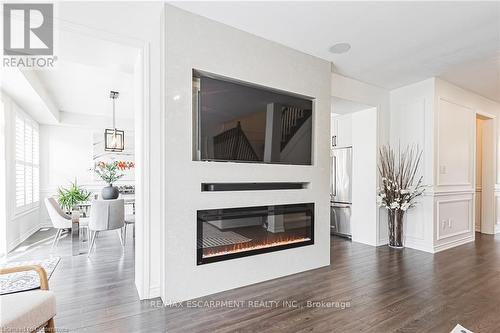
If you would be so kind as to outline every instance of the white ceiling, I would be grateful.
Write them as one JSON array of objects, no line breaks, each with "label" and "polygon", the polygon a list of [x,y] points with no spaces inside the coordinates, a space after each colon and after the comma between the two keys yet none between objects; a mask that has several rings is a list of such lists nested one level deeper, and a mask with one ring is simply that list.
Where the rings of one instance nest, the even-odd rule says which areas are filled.
[{"label": "white ceiling", "polygon": [[56,53],[58,58],[55,68],[50,70],[39,70],[37,74],[60,111],[64,112],[90,115],[107,116],[112,117],[112,104],[109,94],[110,90],[119,91],[120,95],[116,103],[117,118],[133,118],[134,111],[133,106],[133,69],[139,53],[138,49],[78,33],[66,31],[59,31],[57,35],[58,40]]},{"label": "white ceiling", "polygon": [[[388,89],[393,89],[431,77],[437,76],[492,99],[500,101],[500,2],[309,2],[172,2],[173,5],[332,62],[337,73]],[[335,55],[327,51],[336,42],[349,42],[352,47],[348,53]]]}]

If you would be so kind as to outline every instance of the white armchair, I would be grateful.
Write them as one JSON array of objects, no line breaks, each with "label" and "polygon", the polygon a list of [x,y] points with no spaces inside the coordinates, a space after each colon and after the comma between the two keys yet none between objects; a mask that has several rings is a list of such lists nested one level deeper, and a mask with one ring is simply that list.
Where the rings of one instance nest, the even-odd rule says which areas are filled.
[{"label": "white armchair", "polygon": [[[63,229],[72,229],[72,224],[71,217],[63,211],[57,201],[54,198],[50,197],[44,200],[51,221],[54,228],[58,229],[53,241],[52,245],[52,249],[57,245],[61,236]],[[87,222],[83,219],[80,223],[80,227],[86,227]]]},{"label": "white armchair", "polygon": [[43,328],[48,332],[55,332],[54,316],[56,315],[56,301],[54,292],[48,290],[48,280],[45,270],[40,266],[33,265],[31,266],[25,266],[1,269],[0,274],[7,274],[25,271],[33,270],[38,273],[40,280],[40,289],[13,293],[0,296],[0,332],[36,332]]}]

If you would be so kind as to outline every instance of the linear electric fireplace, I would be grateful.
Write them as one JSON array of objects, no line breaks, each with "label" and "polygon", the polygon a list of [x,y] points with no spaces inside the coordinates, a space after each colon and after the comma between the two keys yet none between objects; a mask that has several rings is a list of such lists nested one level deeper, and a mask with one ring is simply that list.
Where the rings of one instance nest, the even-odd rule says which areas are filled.
[{"label": "linear electric fireplace", "polygon": [[197,211],[197,265],[241,257],[314,244],[314,203],[304,203],[296,204],[251,207],[201,210]]}]

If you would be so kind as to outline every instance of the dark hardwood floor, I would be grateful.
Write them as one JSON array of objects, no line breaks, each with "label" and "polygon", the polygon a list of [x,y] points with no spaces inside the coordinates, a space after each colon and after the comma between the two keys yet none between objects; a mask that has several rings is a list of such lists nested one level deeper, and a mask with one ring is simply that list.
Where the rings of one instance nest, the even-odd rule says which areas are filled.
[{"label": "dark hardwood floor", "polygon": [[[54,254],[63,257],[50,280],[50,287],[57,294],[57,308],[56,325],[59,329],[80,332],[377,332],[450,332],[458,322],[476,333],[489,332],[500,332],[500,237],[477,234],[477,241],[434,255],[410,249],[400,251],[382,247],[376,248],[333,237],[331,249],[331,266],[237,289],[198,299],[201,303],[184,303],[182,307],[163,307],[158,300],[139,301],[134,282],[133,238],[130,231],[125,251],[122,251],[116,232],[102,233],[97,242],[97,251],[89,260],[86,255],[70,256],[70,240],[63,238]],[[52,230],[38,232],[20,246],[18,250],[10,254],[9,261],[49,257]]]}]

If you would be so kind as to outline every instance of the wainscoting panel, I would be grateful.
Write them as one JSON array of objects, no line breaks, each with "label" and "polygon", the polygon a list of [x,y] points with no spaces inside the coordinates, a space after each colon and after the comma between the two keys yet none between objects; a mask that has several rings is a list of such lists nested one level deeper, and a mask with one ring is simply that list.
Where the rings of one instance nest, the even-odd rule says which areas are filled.
[{"label": "wainscoting panel", "polygon": [[453,102],[440,97],[438,106],[437,125],[437,153],[436,174],[438,186],[468,187],[472,187],[474,172],[474,134],[475,116],[474,111],[470,108]]},{"label": "wainscoting panel", "polygon": [[461,235],[473,233],[472,223],[473,221],[473,199],[471,195],[470,197],[443,198],[436,201],[436,208],[437,226],[436,240],[438,241]]}]

